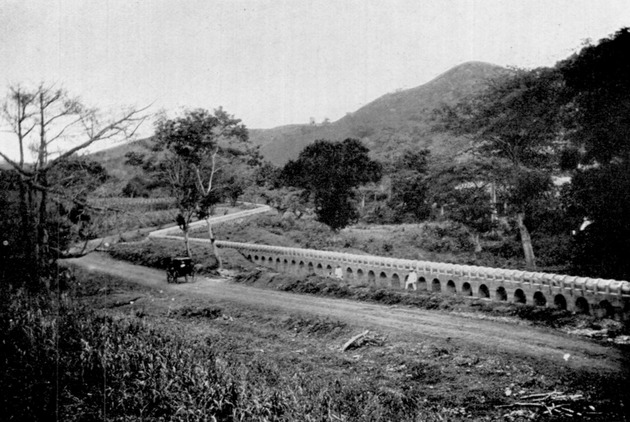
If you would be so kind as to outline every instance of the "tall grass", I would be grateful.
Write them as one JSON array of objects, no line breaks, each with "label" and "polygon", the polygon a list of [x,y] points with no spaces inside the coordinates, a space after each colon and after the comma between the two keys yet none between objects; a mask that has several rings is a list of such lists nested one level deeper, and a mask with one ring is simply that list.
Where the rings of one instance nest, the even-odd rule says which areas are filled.
[{"label": "tall grass", "polygon": [[192,340],[175,332],[163,329],[137,318],[103,315],[77,305],[68,299],[56,299],[42,307],[44,301],[30,298],[20,292],[13,292],[12,299],[0,314],[0,329],[3,335],[0,390],[2,419],[38,421],[56,420],[235,420],[278,419],[283,413],[284,404],[279,400],[281,394],[271,392],[254,379],[243,376],[238,367],[219,367],[211,344]]},{"label": "tall grass", "polygon": [[[3,420],[49,421],[144,420],[228,421],[415,420],[424,403],[380,382],[380,378],[350,377],[344,379],[320,377],[321,372],[281,371],[273,356],[251,355],[244,357],[230,348],[230,343],[211,337],[188,336],[184,325],[161,325],[160,321],[117,312],[96,311],[80,305],[69,295],[33,298],[19,291],[4,292],[0,318],[2,341],[0,373],[0,410]],[[429,420],[438,420],[435,413],[428,411]]]}]

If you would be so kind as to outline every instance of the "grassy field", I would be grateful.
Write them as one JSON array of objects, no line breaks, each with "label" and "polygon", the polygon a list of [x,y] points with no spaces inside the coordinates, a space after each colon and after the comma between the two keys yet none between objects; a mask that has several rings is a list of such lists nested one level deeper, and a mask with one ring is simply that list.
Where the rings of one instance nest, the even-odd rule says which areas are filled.
[{"label": "grassy field", "polygon": [[[160,228],[170,225],[174,225],[179,211],[177,208],[162,207],[162,205],[170,205],[168,201],[163,202],[139,198],[124,198],[122,211],[118,212],[110,211],[96,215],[94,219],[92,233],[92,238],[119,235],[136,230],[147,231],[140,229],[153,228]],[[247,204],[235,207],[226,205],[217,207],[214,211],[216,216],[248,208]]]}]

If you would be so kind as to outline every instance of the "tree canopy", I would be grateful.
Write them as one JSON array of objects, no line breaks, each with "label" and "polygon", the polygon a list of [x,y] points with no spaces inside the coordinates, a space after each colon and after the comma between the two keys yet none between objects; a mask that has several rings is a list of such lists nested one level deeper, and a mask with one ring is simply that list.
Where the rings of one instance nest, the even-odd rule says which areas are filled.
[{"label": "tree canopy", "polygon": [[369,150],[358,140],[349,138],[341,142],[334,142],[326,140],[318,140],[306,147],[296,160],[289,161],[283,169],[281,177],[286,185],[304,189],[305,194],[313,199],[315,206],[315,212],[319,220],[336,230],[346,226],[357,219],[358,215],[356,207],[353,203],[354,194],[353,190],[363,184],[379,181],[382,171],[380,164],[370,159],[368,154]]},{"label": "tree canopy", "polygon": [[[227,195],[233,202],[243,190],[241,177],[242,173],[235,170],[236,167],[249,165],[258,159],[257,151],[248,144],[248,130],[240,121],[229,114],[220,107],[212,113],[203,109],[187,110],[182,116],[170,119],[164,116],[157,121],[155,133],[156,149],[164,152],[159,164],[153,169],[168,180],[171,192],[176,199],[180,212],[177,221],[185,235],[186,248],[188,252],[188,227],[194,216],[208,220],[211,213],[211,208],[221,201]],[[214,238],[209,222],[207,221],[208,234],[214,246]],[[126,157],[134,159],[138,157]]]},{"label": "tree canopy", "polygon": [[569,135],[574,144],[583,151],[582,164],[608,163],[617,158],[627,160],[630,156],[630,144],[628,135],[630,127],[630,62],[626,59],[630,49],[630,30],[624,27],[610,37],[600,40],[598,44],[586,46],[578,53],[558,64],[560,70],[566,82],[567,93],[571,100],[571,131]]},{"label": "tree canopy", "polygon": [[567,167],[573,167],[573,179],[565,199],[570,214],[577,220],[584,218],[593,223],[577,234],[574,261],[576,269],[582,274],[625,279],[630,278],[630,262],[627,258],[627,252],[630,247],[630,66],[626,56],[630,48],[630,30],[624,28],[607,38],[601,40],[596,44],[587,46],[579,52],[558,65],[566,81],[567,95],[570,99],[571,118],[568,134],[574,146],[572,160],[567,160]]},{"label": "tree canopy", "polygon": [[470,136],[473,142],[473,150],[475,158],[482,161],[492,157],[494,165],[492,179],[505,187],[512,215],[518,226],[524,253],[528,266],[535,267],[535,256],[529,231],[525,223],[526,217],[532,206],[550,187],[551,173],[558,160],[557,153],[566,142],[563,136],[563,116],[564,84],[561,73],[551,67],[531,70],[516,70],[492,80],[482,93],[453,107],[444,108],[442,115],[446,126],[453,132]]},{"label": "tree canopy", "polygon": [[388,204],[394,211],[394,214],[397,221],[421,221],[429,217],[431,208],[427,201],[427,197],[429,189],[427,179],[429,149],[405,149],[400,156],[394,159],[389,172],[391,183],[391,194]]}]

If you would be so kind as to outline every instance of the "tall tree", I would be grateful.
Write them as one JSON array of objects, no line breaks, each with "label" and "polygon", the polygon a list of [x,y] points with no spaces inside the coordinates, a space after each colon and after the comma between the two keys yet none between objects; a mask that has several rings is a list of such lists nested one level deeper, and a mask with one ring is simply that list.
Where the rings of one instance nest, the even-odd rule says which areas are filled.
[{"label": "tall tree", "polygon": [[445,213],[449,219],[456,221],[464,225],[469,231],[471,239],[477,253],[482,251],[480,236],[493,228],[493,221],[497,214],[497,193],[496,166],[493,160],[478,160],[470,162],[456,163],[445,165],[431,173],[428,182],[431,187],[430,196],[435,203],[446,209]]},{"label": "tall tree", "polygon": [[395,212],[396,219],[400,221],[404,221],[409,219],[415,221],[421,221],[430,216],[431,208],[427,201],[427,196],[429,189],[427,182],[428,159],[429,153],[428,149],[415,150],[411,149],[405,149],[402,154],[394,159],[389,171],[391,182],[391,194],[388,204]]},{"label": "tall tree", "polygon": [[467,134],[472,137],[475,155],[482,158],[494,157],[504,164],[496,168],[496,176],[502,178],[510,193],[508,200],[512,215],[518,226],[526,262],[529,267],[535,267],[535,257],[529,230],[525,223],[529,207],[536,203],[549,187],[550,175],[556,160],[556,151],[566,143],[563,134],[562,109],[564,89],[562,76],[555,69],[542,68],[531,70],[518,70],[493,80],[486,90],[479,95],[452,108],[444,109],[443,116],[448,128],[460,134]]},{"label": "tall tree", "polygon": [[320,221],[335,230],[339,230],[357,219],[358,215],[354,202],[354,189],[363,184],[379,181],[382,171],[380,164],[370,159],[368,155],[369,150],[358,140],[349,138],[341,142],[334,142],[326,140],[318,140],[308,146],[302,151],[297,159],[288,162],[283,169],[282,178],[285,184],[303,189],[306,195],[312,198],[315,206],[315,213]]},{"label": "tall tree", "polygon": [[[104,140],[125,139],[133,135],[144,119],[143,110],[129,108],[113,118],[106,119],[95,109],[86,108],[78,99],[72,97],[64,90],[42,84],[34,88],[28,88],[18,85],[11,87],[2,108],[2,118],[16,136],[19,154],[16,161],[0,150],[0,155],[19,176],[20,205],[23,217],[21,226],[23,249],[28,252],[29,260],[37,265],[30,265],[32,281],[38,282],[40,269],[45,269],[49,261],[47,210],[50,195],[63,196],[65,192],[50,185],[49,175],[55,168],[67,162],[72,156],[96,143]],[[27,155],[28,149],[33,153],[32,158]]]},{"label": "tall tree", "polygon": [[557,65],[566,82],[571,113],[569,136],[574,147],[572,164],[574,175],[567,197],[570,208],[579,219],[586,218],[593,223],[577,236],[577,248],[574,261],[578,270],[589,275],[629,279],[630,275],[630,262],[627,255],[630,245],[630,66],[627,57],[630,47],[630,29],[624,28],[612,35],[584,48],[579,52]]},{"label": "tall tree", "polygon": [[172,119],[161,117],[156,124],[155,138],[158,146],[167,153],[163,168],[169,176],[173,193],[178,199],[180,206],[179,222],[185,235],[188,253],[188,226],[193,216],[205,219],[209,238],[220,267],[221,262],[209,219],[212,207],[218,203],[232,183],[239,183],[236,177],[230,177],[229,170],[239,166],[247,166],[257,159],[256,151],[248,142],[248,130],[240,121],[220,108],[211,113],[203,109],[187,110],[183,116]]}]

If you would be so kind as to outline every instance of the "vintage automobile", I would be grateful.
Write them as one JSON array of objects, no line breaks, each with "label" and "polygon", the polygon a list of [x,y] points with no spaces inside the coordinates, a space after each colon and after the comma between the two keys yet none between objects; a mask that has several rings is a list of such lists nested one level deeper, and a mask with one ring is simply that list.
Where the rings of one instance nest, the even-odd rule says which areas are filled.
[{"label": "vintage automobile", "polygon": [[195,281],[195,268],[192,259],[188,257],[175,257],[170,259],[170,261],[167,267],[167,283],[177,283],[179,278],[183,277],[185,282],[191,281]]}]

